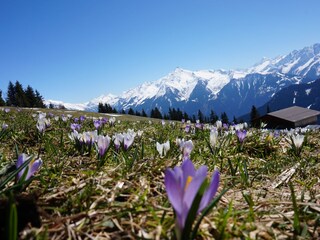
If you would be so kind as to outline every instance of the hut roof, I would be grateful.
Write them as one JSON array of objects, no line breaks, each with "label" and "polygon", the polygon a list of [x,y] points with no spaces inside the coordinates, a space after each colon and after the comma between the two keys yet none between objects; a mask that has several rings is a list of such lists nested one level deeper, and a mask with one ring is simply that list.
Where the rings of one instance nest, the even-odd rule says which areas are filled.
[{"label": "hut roof", "polygon": [[296,122],[307,118],[312,117],[319,115],[320,115],[320,112],[315,110],[313,110],[306,108],[296,106],[292,106],[294,107],[291,107],[283,109],[273,112],[267,114],[267,115],[272,116],[292,122]]}]

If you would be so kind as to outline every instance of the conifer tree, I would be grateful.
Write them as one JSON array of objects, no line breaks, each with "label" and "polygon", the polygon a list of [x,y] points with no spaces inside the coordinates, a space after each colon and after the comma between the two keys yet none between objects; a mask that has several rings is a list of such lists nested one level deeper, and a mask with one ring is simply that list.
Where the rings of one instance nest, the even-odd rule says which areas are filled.
[{"label": "conifer tree", "polygon": [[163,118],[161,113],[157,107],[155,107],[155,108],[151,110],[151,115],[150,113],[151,118],[155,118],[162,119]]},{"label": "conifer tree", "polygon": [[8,106],[17,106],[15,94],[15,88],[12,82],[10,80],[8,87],[7,93],[6,104]]},{"label": "conifer tree", "polygon": [[154,109],[151,109],[150,113],[150,117],[153,118],[154,118]]},{"label": "conifer tree", "polygon": [[271,113],[269,112],[271,111],[269,105],[267,105],[267,113]]},{"label": "conifer tree", "polygon": [[198,119],[202,124],[204,121],[204,116],[200,109],[198,111]]},{"label": "conifer tree", "polygon": [[131,115],[135,115],[134,111],[131,107],[128,111],[128,114]]},{"label": "conifer tree", "polygon": [[141,112],[142,117],[147,117],[147,115],[144,109],[142,109],[142,114]]},{"label": "conifer tree", "polygon": [[229,123],[229,120],[227,115],[224,111],[222,114],[221,112],[221,121],[224,123]]},{"label": "conifer tree", "polygon": [[98,105],[98,112],[101,113],[106,113],[106,110],[104,105],[102,105],[104,104],[100,102]]},{"label": "conifer tree", "polygon": [[238,121],[236,117],[234,115],[233,120],[234,125],[235,124],[238,124]]},{"label": "conifer tree", "polygon": [[177,109],[177,120],[181,121],[183,119],[183,115],[182,111],[178,108]]},{"label": "conifer tree", "polygon": [[219,118],[213,110],[211,110],[210,113],[210,121],[213,125]]},{"label": "conifer tree", "polygon": [[46,107],[43,101],[43,98],[37,90],[35,90],[35,98],[36,102],[35,107],[41,108],[45,108]]},{"label": "conifer tree", "polygon": [[185,121],[189,120],[189,117],[187,113],[185,111],[183,114],[183,119],[187,120]]},{"label": "conifer tree", "polygon": [[141,113],[140,112],[136,110],[135,115],[137,116],[141,116]]},{"label": "conifer tree", "polygon": [[27,100],[27,98],[22,85],[19,81],[16,81],[14,88],[15,88],[15,94],[16,106],[21,107],[27,107],[29,104]]},{"label": "conifer tree", "polygon": [[254,126],[255,125],[254,122],[256,119],[260,117],[259,114],[259,113],[255,106],[253,104],[251,109],[250,116],[251,124]]},{"label": "conifer tree", "polygon": [[196,121],[196,117],[193,113],[192,118],[192,122],[195,123]]},{"label": "conifer tree", "polygon": [[14,85],[10,80],[8,87],[6,101],[6,105],[10,106],[23,107],[35,107],[44,108],[46,107],[43,101],[43,98],[37,90],[36,89],[35,93],[32,87],[28,85],[28,87],[24,91],[22,84],[18,81],[14,82],[16,83]]},{"label": "conifer tree", "polygon": [[37,100],[36,99],[35,93],[33,89],[30,85],[28,85],[25,91],[26,100],[27,102],[27,106],[25,107],[36,107]]},{"label": "conifer tree", "polygon": [[2,97],[2,92],[0,89],[0,106],[4,106],[5,104],[5,102]]}]

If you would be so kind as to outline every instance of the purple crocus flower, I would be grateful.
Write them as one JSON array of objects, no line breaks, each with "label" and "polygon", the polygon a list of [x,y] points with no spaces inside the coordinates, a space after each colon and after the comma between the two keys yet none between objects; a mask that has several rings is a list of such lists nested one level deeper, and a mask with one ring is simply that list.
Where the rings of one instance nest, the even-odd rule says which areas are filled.
[{"label": "purple crocus flower", "polygon": [[87,118],[85,116],[81,115],[79,118],[80,122],[82,122]]},{"label": "purple crocus flower", "polygon": [[[33,176],[35,172],[39,169],[42,164],[42,160],[40,158],[36,160],[34,159],[32,159],[28,166],[28,169],[27,167],[23,169],[17,174],[17,179],[15,180],[19,181],[23,175],[26,170],[28,171],[26,175],[25,180],[27,180],[32,176]],[[16,168],[18,168],[30,157],[25,154],[23,153],[24,154],[20,154],[17,160],[16,164]]]},{"label": "purple crocus flower", "polygon": [[104,117],[106,118],[102,118],[101,121],[103,124],[109,123],[108,122],[108,118]]},{"label": "purple crocus flower", "polygon": [[241,144],[244,140],[247,134],[247,131],[245,130],[237,130],[236,133],[237,136],[240,143],[241,141]]},{"label": "purple crocus flower", "polygon": [[100,158],[101,157],[103,157],[110,145],[111,138],[109,136],[105,136],[99,135],[97,138],[97,144]]},{"label": "purple crocus flower", "polygon": [[187,133],[189,133],[191,128],[192,127],[188,124],[187,126],[186,124],[185,131]]},{"label": "purple crocus flower", "polygon": [[[177,218],[177,225],[181,232],[182,232],[189,212],[193,202],[201,186],[207,177],[207,166],[201,166],[197,171],[195,168],[191,160],[187,159],[183,161],[182,166],[177,166],[172,169],[168,168],[165,172],[165,185],[169,200],[173,207],[175,211]],[[218,189],[219,181],[220,176],[219,171],[215,170],[213,174],[212,179],[210,184],[203,195],[197,213],[201,212],[210,202],[215,195]]]},{"label": "purple crocus flower", "polygon": [[280,132],[281,131],[278,130],[274,131],[273,135],[275,138],[279,138],[280,136]]},{"label": "purple crocus flower", "polygon": [[97,130],[98,129],[102,126],[102,122],[99,120],[94,120],[94,126]]},{"label": "purple crocus flower", "polygon": [[4,123],[2,125],[2,130],[6,130],[8,128],[8,124]]},{"label": "purple crocus flower", "polygon": [[202,129],[203,126],[202,125],[200,122],[200,120],[196,120],[196,122],[195,127],[199,129]]},{"label": "purple crocus flower", "polygon": [[133,132],[128,131],[128,132],[123,134],[124,138],[123,137],[124,149],[126,150],[133,144],[135,136],[137,135]]},{"label": "purple crocus flower", "polygon": [[74,131],[79,131],[81,127],[81,125],[76,123],[72,123],[71,125],[71,129]]}]

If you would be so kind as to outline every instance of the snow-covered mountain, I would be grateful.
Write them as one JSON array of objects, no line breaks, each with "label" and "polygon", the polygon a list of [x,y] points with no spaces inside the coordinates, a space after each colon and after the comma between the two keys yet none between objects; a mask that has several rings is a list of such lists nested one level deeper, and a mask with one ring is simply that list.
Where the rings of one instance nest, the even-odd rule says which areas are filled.
[{"label": "snow-covered mountain", "polygon": [[61,101],[53,100],[44,100],[44,104],[49,107],[51,105],[56,108],[60,108],[61,107],[71,110],[83,111],[87,109],[87,104],[85,103],[74,104],[72,103],[66,103]]},{"label": "snow-covered mountain", "polygon": [[313,79],[317,78],[320,74],[320,67],[319,69],[320,61],[320,44],[318,43],[311,46],[304,48],[300,50],[295,50],[290,53],[286,55],[277,57],[273,59],[264,58],[261,62],[255,65],[248,70],[252,73],[260,73],[265,74],[277,72],[284,74],[289,75],[299,76],[305,79]]},{"label": "snow-covered mountain", "polygon": [[300,50],[296,50],[286,55],[277,57],[273,59],[268,59],[264,58],[261,62],[248,69],[240,71],[228,70],[210,70],[192,71],[179,68],[158,80],[144,83],[137,87],[124,92],[121,96],[108,95],[99,97],[87,103],[82,104],[78,104],[74,106],[62,103],[66,108],[81,110],[96,111],[98,103],[107,103],[116,108],[127,110],[130,108],[140,111],[144,109],[148,114],[153,107],[157,107],[164,112],[167,112],[169,107],[179,108],[189,114],[196,114],[199,109],[206,115],[213,109],[218,115],[225,111],[229,117],[238,116],[247,112],[251,109],[252,105],[259,107],[269,101],[274,94],[284,88],[293,84],[298,84],[302,82],[308,82],[317,79],[320,75],[320,44],[314,44],[314,46],[306,47]]},{"label": "snow-covered mountain", "polygon": [[144,109],[147,112],[156,106],[166,112],[169,107],[174,107],[186,110],[185,104],[188,102],[198,102],[197,98],[195,94],[198,88],[204,88],[206,99],[211,100],[216,99],[220,90],[234,78],[238,78],[244,76],[243,72],[216,70],[216,71],[207,70],[197,71],[191,71],[179,68],[176,68],[173,72],[162,78],[154,82],[145,83],[138,87],[125,92],[114,106],[119,109],[127,109],[132,108],[138,110]]},{"label": "snow-covered mountain", "polygon": [[226,112],[229,117],[238,116],[245,114],[251,110],[252,105],[256,106],[260,106],[269,101],[274,94],[284,88],[293,84],[297,84],[301,82],[301,77],[287,75],[277,72],[273,73],[266,73],[268,74],[255,73],[247,74],[244,78],[238,79],[232,79],[225,87],[221,89],[216,100],[211,103],[215,112],[219,113]]},{"label": "snow-covered mountain", "polygon": [[70,110],[82,111],[86,111],[97,112],[98,110],[98,104],[101,103],[107,103],[111,105],[112,105],[116,104],[119,98],[117,96],[110,94],[106,95],[102,95],[88,102],[84,103],[77,104],[71,103],[66,103],[61,101],[51,100],[45,100],[44,103],[47,106],[51,105],[56,108],[63,107]]},{"label": "snow-covered mountain", "polygon": [[280,109],[289,107],[294,106],[298,106],[307,108],[320,111],[320,78],[317,80],[302,84],[296,85],[292,85],[288,87],[283,89],[275,94],[270,101],[269,101],[263,106],[258,109],[263,113],[263,110],[266,111],[268,107],[270,111],[276,111]]}]

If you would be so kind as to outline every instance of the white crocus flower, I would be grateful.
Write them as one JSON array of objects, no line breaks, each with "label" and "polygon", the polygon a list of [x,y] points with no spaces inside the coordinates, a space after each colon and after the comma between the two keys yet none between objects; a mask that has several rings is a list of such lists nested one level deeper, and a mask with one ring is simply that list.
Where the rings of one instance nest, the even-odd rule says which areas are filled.
[{"label": "white crocus flower", "polygon": [[234,131],[235,129],[236,131],[239,130],[243,130],[244,128],[244,124],[242,123],[238,123],[240,124],[236,124],[234,127]]},{"label": "white crocus flower", "polygon": [[215,147],[217,143],[218,136],[218,132],[217,129],[213,128],[212,130],[211,128],[210,135],[210,145],[213,147]]},{"label": "white crocus flower", "polygon": [[50,126],[50,120],[45,118],[45,117],[39,115],[39,118],[38,118],[36,126],[40,133],[43,133],[44,132],[46,128]]},{"label": "white crocus flower", "polygon": [[192,151],[194,146],[192,140],[187,140],[189,141],[184,141],[183,144],[182,148],[183,150],[183,157],[185,158],[189,158],[190,156],[191,151]]},{"label": "white crocus flower", "polygon": [[300,148],[302,145],[304,141],[304,135],[302,135],[296,134],[298,135],[293,135],[291,136],[292,142],[295,146],[296,148]]},{"label": "white crocus flower", "polygon": [[74,141],[78,140],[79,142],[81,135],[75,130],[73,131],[69,134],[68,135],[70,139],[70,140]]},{"label": "white crocus flower", "polygon": [[185,142],[184,141],[183,137],[182,139],[178,138],[177,137],[175,142],[176,144],[180,149],[181,151],[181,143]]},{"label": "white crocus flower", "polygon": [[123,142],[124,138],[123,134],[119,133],[116,133],[113,137],[114,144],[117,150],[119,149],[122,142]]},{"label": "white crocus flower", "polygon": [[65,122],[69,119],[65,116],[61,116],[62,121]]},{"label": "white crocus flower", "polygon": [[221,129],[223,124],[222,125],[222,121],[218,120],[217,120],[215,124],[217,128],[217,129]]},{"label": "white crocus flower", "polygon": [[156,145],[157,151],[159,152],[160,156],[161,157],[165,156],[169,150],[170,148],[170,142],[168,141],[166,142],[161,144],[157,142]]},{"label": "white crocus flower", "polygon": [[116,118],[115,117],[111,117],[109,120],[109,124],[112,125],[114,125],[116,121]]},{"label": "white crocus flower", "polygon": [[141,138],[143,133],[143,130],[138,130],[137,133],[138,137]]}]

